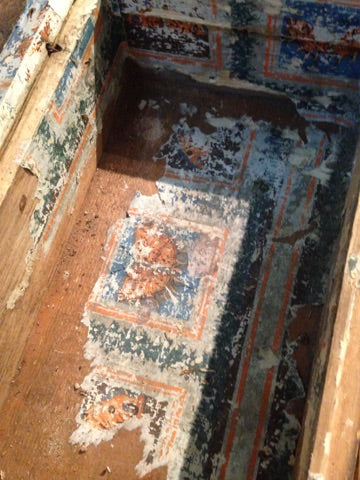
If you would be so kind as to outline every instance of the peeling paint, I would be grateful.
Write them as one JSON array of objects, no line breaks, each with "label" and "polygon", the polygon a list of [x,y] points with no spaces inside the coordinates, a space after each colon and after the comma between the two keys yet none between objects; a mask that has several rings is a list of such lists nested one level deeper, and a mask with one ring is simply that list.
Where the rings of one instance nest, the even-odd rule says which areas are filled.
[{"label": "peeling paint", "polygon": [[349,272],[351,279],[355,280],[359,278],[360,278],[360,256],[353,254],[349,258],[348,262],[348,266]]},{"label": "peeling paint", "polygon": [[[88,4],[88,18],[83,11],[84,25],[78,27],[78,37],[73,51],[64,70],[63,76],[59,83],[52,100],[50,112],[45,115],[38,129],[37,135],[27,151],[27,155],[23,162],[24,167],[30,165],[32,169],[36,168],[36,172],[39,178],[39,185],[36,193],[39,203],[35,212],[31,230],[35,242],[39,242],[53,209],[61,192],[68,182],[68,177],[73,168],[74,158],[85,155],[94,144],[98,128],[102,126],[98,109],[98,96],[109,72],[111,62],[121,41],[122,30],[118,29],[117,34],[117,41],[114,45],[113,37],[115,25],[107,29],[103,26],[98,43],[95,48],[95,54],[101,47],[103,52],[101,58],[94,58],[94,48],[91,43],[98,15],[94,10],[95,3]],[[112,22],[106,11],[102,11],[102,22]],[[84,123],[85,115],[90,121]],[[95,109],[97,109],[96,122],[95,117]],[[52,157],[52,163],[47,160]],[[104,46],[99,46],[102,41]],[[108,89],[110,95],[112,90]]]},{"label": "peeling paint", "polygon": [[[72,36],[68,40],[67,51],[68,59],[58,85],[48,104],[43,117],[31,141],[27,142],[16,160],[22,167],[27,169],[39,178],[36,194],[38,201],[31,223],[30,232],[35,243],[29,254],[32,258],[41,242],[47,252],[56,232],[66,206],[72,203],[75,197],[76,179],[96,145],[96,136],[102,127],[101,117],[109,104],[118,95],[118,88],[114,88],[115,79],[112,75],[121,71],[124,56],[122,20],[114,21],[108,9],[94,10],[96,2],[87,3],[87,8],[81,10],[82,20],[75,28]],[[31,274],[30,266],[19,285],[12,293],[8,303],[8,308],[14,308],[16,301],[22,296],[28,285]],[[95,24],[101,19],[102,26],[94,47],[94,38]],[[76,8],[82,8],[82,2],[77,4]],[[102,91],[106,83],[107,89]]]},{"label": "peeling paint", "polygon": [[[71,1],[57,2],[53,1],[51,5],[44,1],[38,2],[28,0],[25,9],[11,35],[0,54],[0,146],[3,144],[12,127],[17,116],[39,72],[47,58],[45,42],[53,42],[59,32],[72,3]],[[55,10],[51,7],[61,3],[61,9]],[[30,9],[34,12],[31,16],[27,15]]]},{"label": "peeling paint", "polygon": [[[88,394],[77,417],[77,428],[70,441],[77,444],[107,441],[122,430],[140,427],[145,444],[144,456],[136,470],[143,476],[159,465],[167,465],[169,480],[181,478],[209,479],[208,471],[216,478],[237,478],[257,469],[258,478],[267,478],[271,471],[285,479],[293,465],[300,425],[298,418],[286,410],[291,402],[306,397],[293,355],[298,343],[289,341],[285,331],[293,311],[300,304],[323,301],[331,247],[322,247],[324,226],[323,197],[335,182],[348,177],[344,170],[342,146],[347,129],[330,141],[321,130],[310,124],[306,132],[307,144],[295,132],[246,117],[230,118],[203,113],[202,121],[211,125],[213,132],[205,134],[200,127],[189,125],[197,109],[188,103],[178,106],[183,118],[173,125],[170,135],[154,157],[166,163],[164,177],[157,181],[158,194],[149,197],[137,194],[130,206],[127,218],[116,223],[109,233],[104,268],[86,305],[83,321],[90,331],[84,354],[94,367],[82,386]],[[156,414],[158,402],[163,402],[163,421],[158,438],[163,438],[165,426],[173,427],[166,410],[169,404],[161,392],[154,395],[148,418],[142,415],[148,382],[157,382],[162,388],[183,390],[184,402],[173,444],[165,456],[158,450],[158,442],[148,425],[151,417]],[[333,172],[325,183],[305,173],[331,161]],[[266,387],[272,392],[265,409],[278,412],[272,422],[261,414]],[[117,381],[125,373],[137,382],[140,375],[145,387],[125,388],[127,380]],[[322,252],[319,267],[307,260],[310,246]],[[98,369],[112,369],[112,378],[107,372],[104,390],[99,390],[103,382],[95,379]],[[241,363],[245,348],[252,348],[246,378]],[[125,389],[133,404],[131,419],[122,403]],[[301,235],[301,242],[282,242],[287,233]],[[308,267],[315,286],[303,290]],[[245,377],[246,387],[240,402],[238,390]],[[257,279],[267,277],[265,293]],[[281,333],[275,319],[283,315]],[[153,101],[142,100],[143,111]],[[270,270],[264,271],[269,257],[272,263]],[[256,437],[260,424],[262,441]],[[341,217],[341,207],[332,221]],[[273,291],[285,293],[274,296]]]}]

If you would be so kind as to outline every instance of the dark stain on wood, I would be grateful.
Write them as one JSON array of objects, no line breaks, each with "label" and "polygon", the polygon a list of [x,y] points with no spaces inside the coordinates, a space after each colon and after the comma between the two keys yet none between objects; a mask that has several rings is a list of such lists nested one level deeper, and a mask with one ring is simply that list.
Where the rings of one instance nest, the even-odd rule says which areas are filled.
[{"label": "dark stain on wood", "polygon": [[23,212],[25,208],[27,203],[27,199],[26,195],[23,194],[21,197],[19,204],[19,211],[22,213]]}]

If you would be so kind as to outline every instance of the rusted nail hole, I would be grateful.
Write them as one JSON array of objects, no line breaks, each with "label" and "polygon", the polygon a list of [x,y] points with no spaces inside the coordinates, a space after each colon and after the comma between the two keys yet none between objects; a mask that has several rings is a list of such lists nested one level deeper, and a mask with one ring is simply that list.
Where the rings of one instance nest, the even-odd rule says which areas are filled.
[{"label": "rusted nail hole", "polygon": [[32,8],[29,9],[27,16],[30,20],[31,19],[33,14],[35,10],[36,9],[32,7]]},{"label": "rusted nail hole", "polygon": [[54,53],[56,53],[62,51],[63,49],[59,44],[53,43],[46,43],[46,49],[48,53],[48,56],[50,56]]}]

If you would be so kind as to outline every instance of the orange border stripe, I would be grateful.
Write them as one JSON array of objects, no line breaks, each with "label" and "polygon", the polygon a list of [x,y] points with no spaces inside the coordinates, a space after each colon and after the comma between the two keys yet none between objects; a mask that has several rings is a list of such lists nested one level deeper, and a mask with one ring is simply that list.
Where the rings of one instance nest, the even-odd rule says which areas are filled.
[{"label": "orange border stripe", "polygon": [[[224,478],[230,458],[230,454],[235,434],[235,430],[243,394],[245,389],[246,378],[249,367],[253,345],[254,345],[256,332],[259,321],[260,311],[262,307],[262,302],[270,272],[273,254],[275,253],[275,244],[273,243],[270,249],[268,263],[266,268],[262,286],[259,295],[258,305],[254,317],[254,321],[245,358],[236,401],[236,406],[232,416],[230,430],[226,446],[225,455],[225,461],[220,472],[219,480],[224,480]],[[262,431],[264,426],[271,388],[271,384],[275,369],[271,369],[268,373],[265,384],[263,397],[260,412],[259,423],[256,431],[256,435],[248,469],[247,480],[251,479],[253,475],[255,467],[259,444],[261,440]],[[287,279],[285,286],[285,292],[278,322],[273,341],[273,349],[276,353],[280,345],[282,331],[285,319],[286,311],[291,292],[294,272],[298,261],[299,251],[298,246],[293,254]],[[319,166],[323,156],[323,149],[326,138],[326,134],[323,134],[314,166]],[[316,179],[312,179],[310,183],[304,208],[307,209],[311,199],[308,195],[313,194],[316,183]],[[274,237],[276,237],[281,226],[284,211],[286,203],[283,202],[274,233]],[[287,191],[289,191],[291,185],[288,180]],[[304,224],[305,218],[303,214],[302,219],[302,224]],[[301,141],[298,141],[297,147],[301,146]],[[294,166],[292,168],[291,176],[294,170]]]},{"label": "orange border stripe", "polygon": [[[275,372],[275,368],[271,368],[267,374],[262,400],[259,416],[259,420],[251,456],[250,458],[246,480],[251,480],[254,474],[258,455],[258,451],[262,436],[263,429],[265,424],[270,397],[272,383]],[[286,283],[282,305],[279,318],[274,336],[273,345],[272,347],[275,354],[279,350],[281,343],[282,335],[285,322],[285,318],[294,280],[294,274],[298,262],[300,251],[298,245],[294,250],[291,261]],[[304,208],[306,212],[315,189],[316,179],[313,178],[310,183]],[[323,134],[314,166],[319,166],[323,156],[323,149],[326,138],[326,134]],[[301,222],[303,227],[305,221],[305,217],[303,212]]]},{"label": "orange border stripe", "polygon": [[318,3],[330,3],[334,5],[345,6],[356,8],[360,8],[358,0],[353,0],[353,2],[350,0],[346,1],[348,2],[336,0],[317,0]]},{"label": "orange border stripe", "polygon": [[335,123],[343,124],[343,125],[351,127],[355,125],[356,124],[352,121],[345,118],[338,117],[333,115],[328,116],[324,115],[308,113],[309,112],[305,112],[301,114],[303,117],[312,119],[320,121],[326,121],[330,120],[334,122]]},{"label": "orange border stripe", "polygon": [[239,186],[242,183],[245,172],[248,162],[251,152],[253,145],[254,140],[256,136],[256,130],[253,130],[251,133],[250,137],[250,141],[247,147],[246,154],[245,152],[244,160],[242,165],[240,174],[238,182]]},{"label": "orange border stripe", "polygon": [[212,0],[212,12],[215,19],[217,18],[217,0]]},{"label": "orange border stripe", "polygon": [[268,372],[266,380],[265,385],[264,393],[259,415],[260,419],[256,430],[256,434],[253,448],[252,453],[249,464],[249,467],[247,475],[246,480],[251,480],[254,474],[258,452],[258,448],[260,443],[262,432],[266,417],[268,401],[271,392],[273,376],[276,369],[273,366]]},{"label": "orange border stripe", "polygon": [[[240,406],[245,389],[246,380],[250,364],[251,357],[261,313],[263,301],[271,269],[272,261],[276,248],[275,243],[272,243],[270,248],[269,255],[259,295],[258,303],[256,309],[249,337],[248,345],[245,356],[244,363],[241,375],[238,391],[236,398],[236,406],[234,409],[230,425],[230,432],[226,443],[225,456],[225,461],[220,470],[219,480],[224,480],[230,458],[230,454],[235,435],[235,430],[240,409]],[[290,192],[292,181],[292,177],[296,167],[291,167],[289,178],[288,180],[284,197],[276,224],[274,237],[279,230],[281,226],[285,209]]]},{"label": "orange border stripe", "polygon": [[277,328],[275,332],[273,344],[273,350],[276,354],[280,346],[284,324],[285,324],[285,317],[292,289],[294,278],[294,273],[298,262],[299,256],[299,248],[297,247],[294,251],[291,261],[290,267],[285,287],[285,293],[278,323]]}]

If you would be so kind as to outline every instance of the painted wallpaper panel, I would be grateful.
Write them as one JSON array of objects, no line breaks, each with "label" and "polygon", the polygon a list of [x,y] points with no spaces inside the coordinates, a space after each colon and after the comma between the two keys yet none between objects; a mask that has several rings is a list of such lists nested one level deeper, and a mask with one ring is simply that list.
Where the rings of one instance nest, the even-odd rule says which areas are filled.
[{"label": "painted wallpaper panel", "polygon": [[359,86],[360,70],[360,4],[354,0],[334,0],[330,2],[295,0],[261,1],[255,0],[204,0],[197,2],[186,0],[179,1],[143,0],[139,2],[131,0],[110,0],[111,5],[115,14],[124,16],[126,33],[131,55],[148,64],[158,64],[193,75],[202,80],[233,86],[245,81],[287,93],[292,96],[295,102],[303,102],[300,106],[305,114],[323,114],[326,120],[352,124],[360,118],[355,102]]}]

